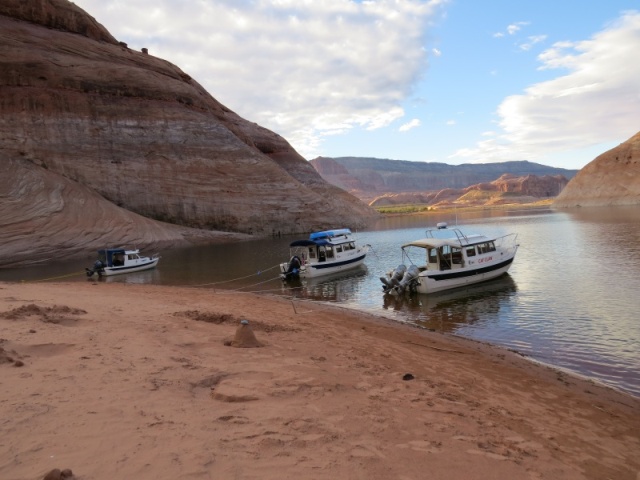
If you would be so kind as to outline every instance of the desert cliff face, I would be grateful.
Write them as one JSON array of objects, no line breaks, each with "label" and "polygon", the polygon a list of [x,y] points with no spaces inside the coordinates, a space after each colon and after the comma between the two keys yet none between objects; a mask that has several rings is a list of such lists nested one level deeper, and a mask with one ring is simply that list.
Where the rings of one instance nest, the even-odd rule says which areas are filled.
[{"label": "desert cliff face", "polygon": [[568,181],[563,175],[547,175],[541,176],[533,175],[517,176],[509,174],[504,174],[495,181],[476,184],[463,189],[445,189],[429,192],[408,192],[396,194],[385,194],[374,199],[369,205],[377,207],[395,205],[420,204],[437,207],[460,206],[484,206],[520,203],[532,203],[556,196],[567,185]]},{"label": "desert cliff face", "polygon": [[[121,244],[138,236],[137,245],[152,244],[159,238],[179,240],[194,233],[168,224],[142,220],[140,216],[182,226],[217,231],[264,235],[275,233],[299,233],[326,227],[362,227],[376,215],[370,208],[347,193],[325,182],[315,170],[280,136],[242,118],[219,103],[183,71],[168,62],[145,53],[133,51],[117,41],[91,17],[67,0],[4,0],[0,6],[0,157],[1,188],[0,229],[4,244],[0,251],[0,267],[9,263],[8,251],[16,254],[18,238],[22,249],[33,253],[31,260],[49,255],[39,247],[32,249],[30,243],[47,236],[52,251],[65,252],[66,237],[49,222],[40,223],[37,230],[30,230],[28,218],[41,213],[28,206],[33,185],[7,190],[7,179],[19,180],[18,172],[29,172],[30,178],[39,178],[40,197],[61,197],[75,189],[91,200],[79,209],[71,209],[69,201],[56,204],[57,223],[70,230],[84,233],[74,242],[90,251],[97,245],[88,238],[99,238],[101,247],[108,243]],[[211,231],[194,236],[212,237]]]},{"label": "desert cliff face", "polygon": [[[557,178],[572,178],[578,171],[546,166],[526,161],[516,161],[486,164],[472,164],[454,165],[432,162],[415,162],[373,158],[351,157],[334,158],[318,157],[310,162],[325,180],[349,192],[369,204],[382,201],[387,202],[394,198],[403,203],[401,199],[416,196],[416,203],[422,203],[418,197],[427,195],[431,198],[436,194],[444,190],[454,190],[460,192],[467,188],[479,189],[478,185],[489,185],[493,182],[502,181],[504,192],[527,191],[534,197],[547,197],[557,195]],[[521,182],[522,186],[518,187],[513,182]],[[504,174],[510,176],[499,179]],[[496,189],[492,185],[488,189]],[[516,180],[506,180],[508,177]],[[549,191],[556,192],[549,195]],[[538,186],[533,185],[538,181]]]},{"label": "desert cliff face", "polygon": [[166,246],[189,243],[214,242],[249,239],[248,235],[207,231],[163,223],[138,215],[108,202],[94,191],[62,176],[45,170],[28,161],[19,159],[3,159],[0,178],[0,266],[5,267],[23,266],[66,257],[87,254],[108,246],[123,245],[141,248]]},{"label": "desert cliff face", "polygon": [[567,186],[554,201],[553,206],[558,207],[633,205],[640,205],[640,132],[627,141],[599,156],[587,165],[571,180]]}]

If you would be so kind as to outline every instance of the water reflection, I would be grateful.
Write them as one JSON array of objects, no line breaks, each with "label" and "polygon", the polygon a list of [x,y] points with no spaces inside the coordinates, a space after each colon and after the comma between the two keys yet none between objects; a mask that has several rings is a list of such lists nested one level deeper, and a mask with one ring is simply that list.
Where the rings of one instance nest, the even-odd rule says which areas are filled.
[{"label": "water reflection", "polygon": [[314,278],[293,278],[282,282],[287,288],[282,290],[293,297],[303,299],[320,301],[343,302],[350,298],[353,298],[358,290],[358,285],[366,278],[368,271],[366,265],[362,265],[353,270]]},{"label": "water reflection", "polygon": [[392,309],[396,312],[402,312],[412,323],[431,330],[446,333],[455,333],[463,326],[467,326],[483,322],[490,322],[496,320],[517,290],[516,284],[510,275],[506,274],[497,279],[492,280],[479,284],[446,292],[441,292],[430,295],[417,294],[397,296],[386,294],[383,298],[383,308],[387,310]]},{"label": "water reflection", "polygon": [[101,276],[94,275],[93,277],[87,278],[87,281],[92,282],[117,283],[136,284],[144,284],[161,283],[161,270],[156,268],[148,270],[118,275],[105,276]]}]

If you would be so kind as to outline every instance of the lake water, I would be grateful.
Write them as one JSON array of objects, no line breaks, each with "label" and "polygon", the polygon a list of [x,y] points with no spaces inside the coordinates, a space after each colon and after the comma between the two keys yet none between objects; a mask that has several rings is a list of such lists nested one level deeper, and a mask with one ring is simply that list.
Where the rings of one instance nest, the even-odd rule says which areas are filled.
[{"label": "lake water", "polygon": [[[455,217],[435,215],[385,218],[370,230],[357,232],[358,242],[372,245],[373,250],[367,258],[365,267],[341,277],[285,284],[278,277],[277,265],[288,258],[288,245],[294,238],[289,237],[239,243],[163,251],[159,266],[155,270],[108,278],[100,281],[177,285],[269,293],[289,296],[300,300],[332,302],[384,316],[393,320],[491,343],[515,350],[534,360],[584,375],[640,397],[640,322],[637,311],[640,304],[640,207],[621,207],[609,209],[483,211],[459,214]],[[383,295],[379,277],[401,262],[400,244],[423,237],[425,230],[440,221],[448,221],[452,227],[455,223],[466,233],[504,234],[517,232],[520,248],[508,275],[477,286],[430,296],[416,295],[397,299]],[[29,281],[60,277],[64,280],[88,281],[81,271],[92,264],[95,256],[83,260],[26,269],[0,270],[0,281]]]}]

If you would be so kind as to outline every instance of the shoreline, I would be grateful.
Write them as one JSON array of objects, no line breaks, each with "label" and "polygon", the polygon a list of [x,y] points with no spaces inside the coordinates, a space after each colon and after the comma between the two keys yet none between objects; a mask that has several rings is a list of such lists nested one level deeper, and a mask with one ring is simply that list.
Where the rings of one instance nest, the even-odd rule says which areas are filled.
[{"label": "shoreline", "polygon": [[[423,478],[426,471],[432,479],[466,478],[483,479],[541,478],[595,479],[608,478],[636,480],[640,467],[640,399],[597,382],[531,360],[505,348],[449,334],[437,333],[401,324],[387,318],[341,306],[295,301],[272,295],[173,286],[59,282],[46,284],[0,283],[0,348],[13,362],[0,363],[2,438],[0,442],[0,478],[40,478],[53,468],[69,468],[81,479],[190,477],[197,478]],[[242,319],[247,319],[262,348],[234,348],[226,345],[236,332]]]}]

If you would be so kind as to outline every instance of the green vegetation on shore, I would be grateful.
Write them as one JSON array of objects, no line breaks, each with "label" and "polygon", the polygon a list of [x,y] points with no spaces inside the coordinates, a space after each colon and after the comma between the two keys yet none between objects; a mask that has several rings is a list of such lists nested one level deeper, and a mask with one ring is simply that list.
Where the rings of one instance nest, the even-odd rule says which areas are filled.
[{"label": "green vegetation on shore", "polygon": [[512,209],[517,208],[521,209],[549,208],[553,202],[554,198],[549,198],[528,203],[518,203],[498,204],[490,205],[486,204],[478,205],[464,205],[430,206],[422,204],[389,205],[377,207],[373,207],[376,211],[384,215],[407,215],[414,214],[437,213],[462,212],[485,210]]}]

